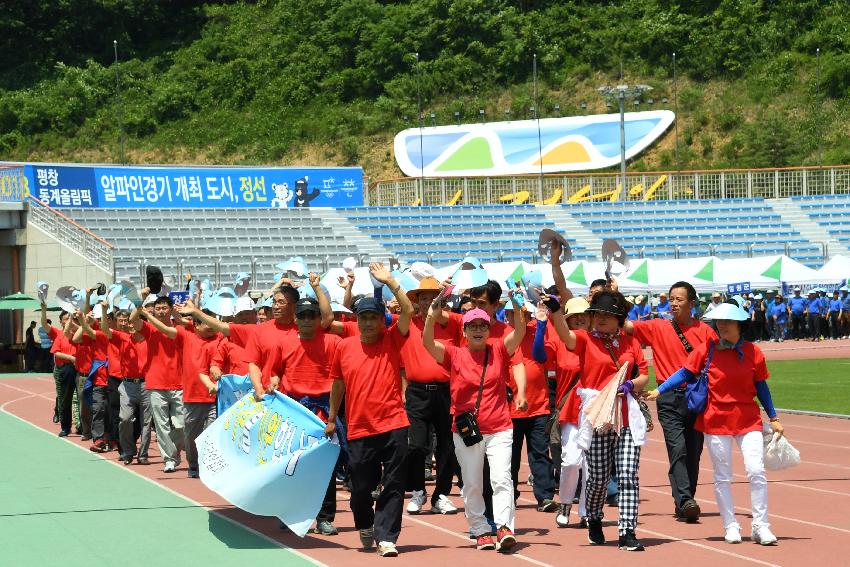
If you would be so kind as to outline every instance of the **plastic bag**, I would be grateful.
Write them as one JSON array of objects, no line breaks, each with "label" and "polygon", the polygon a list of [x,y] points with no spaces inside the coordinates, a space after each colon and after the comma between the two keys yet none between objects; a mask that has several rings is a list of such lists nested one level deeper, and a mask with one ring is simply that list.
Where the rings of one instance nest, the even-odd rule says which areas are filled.
[{"label": "plastic bag", "polygon": [[772,432],[769,428],[765,428],[764,433],[764,465],[767,470],[780,470],[792,467],[800,464],[800,454],[798,450],[792,446],[785,436],[780,436]]}]

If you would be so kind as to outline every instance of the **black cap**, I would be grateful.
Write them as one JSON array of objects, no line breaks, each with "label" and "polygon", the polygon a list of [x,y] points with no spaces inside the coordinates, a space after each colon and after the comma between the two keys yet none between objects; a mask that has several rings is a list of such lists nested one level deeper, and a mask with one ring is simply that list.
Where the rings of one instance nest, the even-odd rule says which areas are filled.
[{"label": "black cap", "polygon": [[156,295],[161,291],[163,282],[163,274],[160,268],[156,266],[146,266],[146,285],[149,289],[151,294]]},{"label": "black cap", "polygon": [[317,300],[310,298],[302,298],[296,303],[295,310],[295,316],[305,312],[309,312],[320,313],[320,309]]},{"label": "black cap", "polygon": [[354,311],[358,315],[365,312],[376,312],[382,315],[386,313],[386,307],[384,303],[372,297],[364,297],[357,302],[354,307]]},{"label": "black cap", "polygon": [[586,311],[589,312],[601,312],[610,314],[619,317],[623,317],[626,315],[622,310],[616,296],[610,293],[606,293],[602,292],[595,295],[589,307]]}]

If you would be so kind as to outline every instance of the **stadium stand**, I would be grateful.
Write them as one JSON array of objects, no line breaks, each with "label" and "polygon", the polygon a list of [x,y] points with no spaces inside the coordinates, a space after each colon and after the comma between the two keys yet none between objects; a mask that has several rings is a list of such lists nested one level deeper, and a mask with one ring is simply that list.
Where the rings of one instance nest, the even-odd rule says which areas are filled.
[{"label": "stadium stand", "polygon": [[850,246],[850,198],[845,195],[819,195],[792,198],[814,223],[820,226],[836,240],[846,247]]}]

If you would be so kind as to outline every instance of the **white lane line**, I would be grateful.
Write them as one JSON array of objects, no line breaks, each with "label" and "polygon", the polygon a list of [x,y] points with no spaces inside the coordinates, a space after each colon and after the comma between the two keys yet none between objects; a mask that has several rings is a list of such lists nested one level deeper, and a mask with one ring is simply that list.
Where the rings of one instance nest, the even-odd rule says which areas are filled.
[{"label": "white lane line", "polygon": [[[291,552],[305,560],[321,567],[329,567],[328,565],[317,560],[296,549],[290,547],[283,543],[272,538],[261,532],[227,516],[185,495],[178,492],[120,464],[116,461],[99,456],[106,462],[124,472],[133,474],[149,483],[174,495],[221,518],[235,526],[250,532],[276,546]],[[54,436],[51,432],[6,410],[6,406],[14,402],[24,399],[23,397],[7,401],[0,406],[0,411],[24,423],[49,435]],[[66,438],[60,438],[61,441],[68,443],[79,450],[84,451],[86,455],[90,456],[92,452]],[[41,396],[38,394],[32,394],[28,397]]]}]

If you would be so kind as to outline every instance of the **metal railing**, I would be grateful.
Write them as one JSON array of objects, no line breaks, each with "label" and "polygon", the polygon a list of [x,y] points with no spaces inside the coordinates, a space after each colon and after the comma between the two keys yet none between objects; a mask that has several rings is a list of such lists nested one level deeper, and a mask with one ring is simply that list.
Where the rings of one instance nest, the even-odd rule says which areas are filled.
[{"label": "metal railing", "polygon": [[[429,178],[406,178],[378,181],[369,186],[365,201],[365,205],[378,206],[473,204],[563,203],[606,202],[620,200],[620,182],[618,173],[580,173],[493,177]],[[724,199],[747,198],[777,198],[811,195],[850,194],[850,166],[735,170],[669,171],[627,174],[627,201]]]},{"label": "metal railing", "polygon": [[23,167],[17,166],[0,166],[0,201],[15,202],[22,202],[29,194],[28,180],[25,176]]},{"label": "metal railing", "polygon": [[64,245],[70,248],[108,273],[115,274],[114,253],[114,246],[81,226],[68,217],[56,210],[51,208],[35,197],[28,196],[29,205],[28,216],[28,221]]}]

